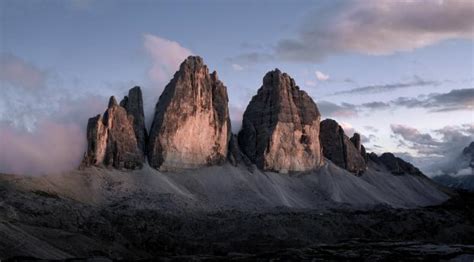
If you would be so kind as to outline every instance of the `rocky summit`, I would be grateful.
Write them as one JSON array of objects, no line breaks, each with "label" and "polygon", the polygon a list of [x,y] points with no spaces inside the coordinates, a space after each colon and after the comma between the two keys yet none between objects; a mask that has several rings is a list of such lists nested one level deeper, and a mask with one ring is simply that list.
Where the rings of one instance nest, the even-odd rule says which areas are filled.
[{"label": "rocky summit", "polygon": [[128,96],[124,97],[120,104],[124,108],[125,108],[129,116],[133,117],[133,127],[137,141],[138,146],[142,153],[145,157],[146,148],[147,134],[145,123],[142,93],[140,87],[136,86],[129,90]]},{"label": "rocky summit", "polygon": [[366,154],[360,142],[360,135],[356,133],[352,139],[345,135],[343,128],[334,120],[330,119],[326,119],[321,122],[321,127],[320,138],[323,149],[324,156],[340,167],[357,174],[363,173],[367,168],[365,156]]},{"label": "rocky summit", "polygon": [[227,90],[223,83],[219,80],[215,71],[211,75],[202,58],[195,56],[190,56],[183,62],[171,81],[165,88],[157,103],[154,118],[150,132],[148,147],[148,158],[150,166],[164,170],[179,168],[194,168],[221,163],[226,161],[231,127],[229,118]]},{"label": "rocky summit", "polygon": [[134,129],[134,118],[132,114],[127,113],[126,109],[118,104],[115,97],[111,96],[108,107],[103,116],[99,115],[89,119],[87,127],[87,134],[88,148],[83,161],[83,165],[100,165],[111,166],[117,168],[135,169],[141,167],[143,162],[143,154],[139,147]]},{"label": "rocky summit", "polygon": [[370,159],[375,162],[383,165],[394,175],[405,175],[424,176],[424,174],[417,168],[408,162],[407,162],[402,159],[397,157],[392,153],[387,152],[378,157],[375,153],[370,153]]},{"label": "rocky summit", "polygon": [[242,151],[261,169],[285,173],[291,171],[307,171],[323,165],[323,159],[319,139],[319,125],[321,116],[315,103],[307,93],[299,89],[294,80],[287,74],[276,69],[267,73],[263,79],[263,84],[246,108],[243,118],[242,128],[237,138]]}]

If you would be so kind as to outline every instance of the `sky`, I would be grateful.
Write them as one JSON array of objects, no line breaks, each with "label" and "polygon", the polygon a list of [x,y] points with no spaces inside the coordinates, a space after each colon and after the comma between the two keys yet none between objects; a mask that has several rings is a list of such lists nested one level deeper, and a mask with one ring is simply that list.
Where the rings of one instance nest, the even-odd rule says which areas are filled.
[{"label": "sky", "polygon": [[330,118],[337,120],[349,136],[354,132],[360,133],[367,148],[378,154],[390,151],[430,172],[438,164],[458,156],[474,137],[474,2],[470,0],[394,0],[261,1],[207,0],[200,1],[102,0],[0,0],[0,173],[38,174],[64,171],[78,166],[86,148],[85,131],[88,118],[104,112],[110,95],[122,98],[132,86],[139,85],[143,88],[146,118],[149,125],[158,97],[182,61],[189,55],[201,55],[211,71],[216,70],[221,81],[227,86],[233,131],[238,133],[243,112],[251,98],[261,85],[265,73],[276,68],[289,74],[317,103],[323,119]]}]

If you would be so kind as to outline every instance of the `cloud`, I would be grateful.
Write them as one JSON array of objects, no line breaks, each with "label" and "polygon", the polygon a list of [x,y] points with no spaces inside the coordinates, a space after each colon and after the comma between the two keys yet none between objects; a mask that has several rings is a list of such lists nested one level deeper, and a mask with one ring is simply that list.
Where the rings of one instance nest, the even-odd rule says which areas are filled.
[{"label": "cloud", "polygon": [[367,108],[373,110],[381,109],[385,109],[390,107],[389,104],[382,102],[374,101],[376,102],[370,102],[361,104],[361,107]]},{"label": "cloud", "polygon": [[238,64],[234,63],[233,65],[232,63],[232,68],[236,71],[242,71],[244,69],[243,66],[242,66]]},{"label": "cloud", "polygon": [[415,75],[412,80],[405,82],[400,82],[388,84],[372,85],[354,88],[349,90],[342,91],[334,93],[333,95],[354,94],[364,94],[379,93],[392,91],[404,88],[416,87],[429,86],[436,86],[440,84],[438,81],[430,80],[424,80],[419,77]]},{"label": "cloud", "polygon": [[316,78],[320,81],[326,81],[330,78],[329,75],[327,75],[321,72],[322,71],[317,71],[315,72]]},{"label": "cloud", "polygon": [[399,135],[405,140],[412,143],[419,145],[423,145],[434,146],[439,144],[435,140],[430,134],[422,133],[415,128],[403,125],[392,124],[391,127],[390,125],[392,131],[395,135]]},{"label": "cloud", "polygon": [[433,93],[426,95],[421,95],[417,97],[399,97],[393,100],[387,102],[375,101],[359,104],[352,104],[344,103],[339,105],[326,101],[321,101],[317,103],[323,113],[323,116],[327,114],[327,116],[356,116],[358,112],[366,110],[379,110],[394,109],[398,107],[413,108],[421,108],[433,113],[466,110],[474,110],[474,89],[455,89],[445,93]]},{"label": "cloud", "polygon": [[316,85],[317,85],[315,81],[310,80],[306,80],[308,81],[305,81],[305,85],[311,87],[316,87]]},{"label": "cloud", "polygon": [[84,127],[73,123],[66,124],[54,122],[49,120],[43,120],[38,123],[36,131],[31,133],[24,130],[20,130],[8,125],[0,125],[0,146],[2,149],[0,156],[0,164],[1,168],[0,172],[7,173],[26,174],[30,175],[41,174],[64,171],[78,166],[85,151],[86,142],[85,137]]},{"label": "cloud", "polygon": [[[30,108],[30,116],[35,124],[26,126],[19,123],[3,119],[0,122],[0,172],[6,173],[27,174],[32,175],[63,171],[72,169],[77,167],[81,160],[86,148],[86,133],[87,119],[102,112],[106,106],[106,98],[97,96],[85,96],[78,98],[74,98],[64,97],[51,99],[57,100],[56,104],[47,111],[36,112],[34,107]],[[23,114],[28,114],[26,109],[22,109]]]},{"label": "cloud", "polygon": [[86,131],[87,119],[103,111],[106,106],[106,98],[96,95],[91,95],[78,88],[69,88],[57,75],[45,74],[43,70],[34,66],[12,55],[2,59],[0,110],[0,172],[6,173],[29,174],[38,174],[63,171],[77,167],[85,151],[86,141]]},{"label": "cloud", "polygon": [[474,89],[454,89],[447,93],[434,93],[430,94],[423,98],[411,98],[401,97],[397,99],[390,102],[393,105],[397,106],[401,106],[409,108],[424,108],[429,109],[433,112],[441,112],[461,110],[474,110]]},{"label": "cloud", "polygon": [[317,102],[318,109],[320,110],[322,116],[325,117],[353,117],[357,116],[357,110],[356,106],[348,103],[343,103],[340,105],[327,101],[322,100]]},{"label": "cloud", "polygon": [[266,63],[274,61],[275,59],[274,55],[267,53],[254,52],[256,51],[252,52],[249,52],[238,55],[234,57],[227,58],[226,61],[230,63],[244,64],[244,65],[260,63]]},{"label": "cloud", "polygon": [[344,132],[348,137],[352,137],[355,132],[355,130],[351,124],[346,122],[341,122],[339,123],[342,128],[343,128]]},{"label": "cloud", "polygon": [[179,43],[157,36],[149,34],[144,34],[144,46],[147,52],[151,56],[152,62],[152,66],[148,73],[151,80],[160,83],[162,83],[170,79],[175,72],[179,69],[179,65],[189,56],[193,54],[189,49],[182,47]]},{"label": "cloud", "polygon": [[439,173],[440,170],[452,172],[458,169],[458,165],[461,155],[462,150],[474,140],[474,123],[455,126],[446,126],[440,129],[431,130],[431,133],[422,133],[416,128],[403,125],[390,125],[393,133],[393,138],[398,139],[400,149],[411,150],[415,155],[405,152],[405,158],[415,162],[420,165],[424,172],[431,174]]},{"label": "cloud", "polygon": [[352,105],[353,109],[358,111],[367,110],[381,110],[398,107],[413,108],[422,108],[434,113],[439,112],[446,112],[464,110],[474,110],[474,89],[455,89],[445,93],[433,93],[426,95],[422,95],[418,97],[399,97],[393,100],[386,102],[376,101],[365,103],[358,105]]},{"label": "cloud", "polygon": [[45,87],[46,77],[46,73],[30,63],[27,62],[21,58],[13,55],[7,54],[0,54],[0,81],[11,85],[15,87],[31,90],[39,89]]},{"label": "cloud", "polygon": [[329,55],[340,53],[356,53],[372,55],[386,55],[401,51],[410,51],[437,43],[444,40],[453,39],[473,39],[474,6],[470,0],[449,0],[439,1],[435,0],[403,1],[379,0],[381,1],[330,1],[328,5],[323,5],[309,14],[305,22],[301,27],[296,37],[284,39],[278,42],[275,51],[275,56],[286,60],[315,62]]},{"label": "cloud", "polygon": [[379,129],[373,126],[372,126],[366,125],[368,126],[364,126],[364,129],[368,130],[367,131],[376,133],[380,130]]}]

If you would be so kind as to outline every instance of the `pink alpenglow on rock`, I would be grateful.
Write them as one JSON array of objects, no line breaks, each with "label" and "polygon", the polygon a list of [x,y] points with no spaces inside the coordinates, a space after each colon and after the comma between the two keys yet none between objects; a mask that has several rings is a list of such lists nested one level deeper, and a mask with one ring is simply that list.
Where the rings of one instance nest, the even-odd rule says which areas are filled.
[{"label": "pink alpenglow on rock", "polygon": [[299,89],[294,80],[287,74],[276,69],[267,73],[263,79],[263,85],[252,99],[247,107],[243,117],[243,125],[238,137],[239,144],[242,150],[260,169],[284,173],[296,171],[307,171],[319,167],[324,163],[319,139],[320,119],[321,115],[315,103],[307,93]]},{"label": "pink alpenglow on rock", "polygon": [[227,90],[223,83],[218,79],[216,72],[210,73],[202,58],[197,56],[190,56],[183,62],[171,81],[165,88],[157,103],[148,143],[148,158],[150,166],[164,170],[169,170],[187,168],[195,168],[222,163],[226,161],[231,127],[229,116]]},{"label": "pink alpenglow on rock", "polygon": [[[142,167],[144,160],[144,153],[140,148],[140,143],[145,143],[144,140],[137,142],[137,138],[144,139],[145,137],[137,136],[135,132],[134,123],[140,122],[134,120],[136,114],[132,112],[127,112],[127,109],[117,103],[116,99],[112,96],[110,99],[108,107],[103,116],[99,115],[89,119],[87,127],[87,137],[88,147],[82,163],[84,165],[101,165],[110,166],[116,168],[136,169]],[[140,96],[139,100],[141,100],[141,92],[139,87],[135,87],[130,93],[137,92]],[[127,108],[135,108],[135,105],[131,105],[129,99]],[[123,100],[121,104],[127,104]],[[143,126],[136,130],[144,128],[144,123]],[[136,108],[138,113],[141,110]]]}]

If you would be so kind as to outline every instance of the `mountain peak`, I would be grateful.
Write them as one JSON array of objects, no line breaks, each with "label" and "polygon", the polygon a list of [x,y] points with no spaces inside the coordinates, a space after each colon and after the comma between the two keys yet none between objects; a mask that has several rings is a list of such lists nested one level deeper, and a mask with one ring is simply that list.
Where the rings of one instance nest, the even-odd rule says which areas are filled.
[{"label": "mountain peak", "polygon": [[[141,144],[145,143],[144,139],[136,135],[137,126],[133,121],[139,121],[140,114],[134,112],[141,112],[143,117],[143,104],[136,103],[136,99],[141,101],[141,93],[140,89],[135,88],[129,92],[129,97],[125,97],[119,106],[114,96],[110,96],[108,107],[103,116],[99,115],[88,120],[87,131],[87,135],[88,147],[82,163],[87,166],[90,165],[99,165],[112,166],[116,168],[136,169],[141,167],[144,159],[144,153],[141,149]],[[128,109],[133,107],[137,109],[133,112]],[[144,129],[144,122],[141,128]]]},{"label": "mountain peak", "polygon": [[190,70],[193,71],[203,67],[207,67],[204,63],[203,58],[199,56],[189,56],[181,63],[180,67],[180,71]]},{"label": "mountain peak", "polygon": [[226,160],[230,133],[230,121],[229,116],[227,90],[223,83],[217,79],[217,73],[210,73],[202,58],[197,56],[190,56],[181,64],[180,69],[166,87],[157,104],[154,118],[150,132],[150,137],[148,145],[148,158],[151,166],[163,170],[182,168],[192,168],[221,163]]},{"label": "mountain peak", "polygon": [[292,77],[276,69],[264,75],[262,86],[251,100],[244,113],[242,129],[239,133],[238,141],[244,153],[260,168],[284,173],[291,171],[307,171],[321,166],[323,162],[319,140],[319,129],[320,113],[315,103],[304,91],[300,91]]},{"label": "mountain peak", "polygon": [[111,96],[109,100],[108,107],[109,108],[111,108],[115,106],[119,106],[118,105],[116,98],[113,96]]},{"label": "mountain peak", "polygon": [[362,147],[360,140],[360,136],[357,132],[350,140],[345,134],[343,129],[334,119],[325,119],[321,124],[320,137],[324,155],[327,158],[337,165],[349,171],[357,174],[361,174],[367,169],[365,148]]}]

